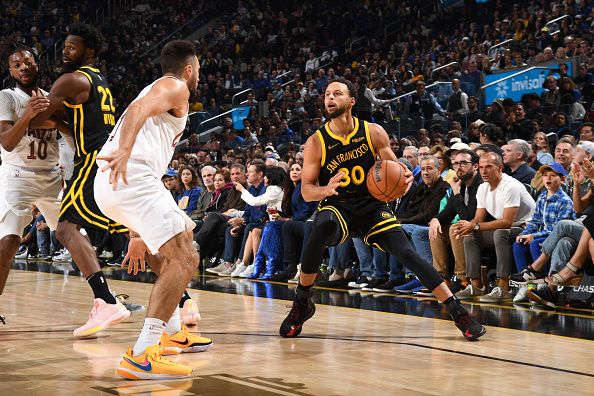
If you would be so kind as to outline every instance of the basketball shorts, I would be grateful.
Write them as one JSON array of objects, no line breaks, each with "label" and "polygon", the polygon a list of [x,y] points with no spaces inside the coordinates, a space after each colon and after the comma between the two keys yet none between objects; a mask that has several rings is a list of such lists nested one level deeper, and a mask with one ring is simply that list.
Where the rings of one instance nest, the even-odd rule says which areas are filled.
[{"label": "basketball shorts", "polygon": [[[94,189],[97,204],[106,215],[139,234],[153,255],[156,254],[165,243],[180,233],[193,230],[195,222],[188,217],[184,211],[179,208],[169,192],[164,186],[159,177],[155,176],[150,168],[145,165],[128,162],[127,169],[127,186],[119,179],[116,191],[109,182],[110,171],[99,172],[95,178]],[[104,161],[99,161],[99,166],[103,166]]]},{"label": "basketball shorts", "polygon": [[364,242],[370,246],[379,248],[379,246],[375,241],[376,237],[382,234],[401,230],[400,224],[393,212],[386,203],[377,200],[371,197],[352,199],[348,200],[328,199],[322,200],[318,207],[318,211],[331,211],[338,219],[340,227],[340,239],[336,244],[342,243],[350,236],[360,237]]},{"label": "basketball shorts", "polygon": [[76,157],[72,177],[68,182],[61,201],[59,221],[68,221],[78,225],[86,229],[90,228],[100,230],[108,231],[112,233],[125,233],[129,231],[121,224],[113,221],[103,214],[97,205],[94,194],[94,186],[93,182],[97,173],[97,165],[95,161],[98,151],[94,151],[84,156]]},{"label": "basketball shorts", "polygon": [[3,164],[0,168],[0,238],[10,235],[21,236],[25,227],[32,221],[31,205],[36,205],[44,217],[50,229],[55,230],[58,220],[60,202],[58,197],[62,187],[62,176],[59,168],[41,171],[28,170],[7,164]]}]

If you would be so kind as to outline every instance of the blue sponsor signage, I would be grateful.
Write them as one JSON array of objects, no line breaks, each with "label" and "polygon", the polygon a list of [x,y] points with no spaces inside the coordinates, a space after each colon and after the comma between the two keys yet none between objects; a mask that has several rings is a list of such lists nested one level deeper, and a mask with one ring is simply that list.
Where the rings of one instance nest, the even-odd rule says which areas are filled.
[{"label": "blue sponsor signage", "polygon": [[[544,90],[543,85],[545,78],[549,75],[551,70],[553,70],[553,75],[559,79],[558,68],[558,64],[545,65],[546,69],[534,69],[505,80],[499,82],[489,87],[485,88],[485,103],[489,104],[498,98],[509,98],[520,102],[522,95],[529,93],[535,93],[540,95]],[[484,81],[485,85],[512,75],[522,70],[520,69],[512,69],[514,70],[484,76]],[[571,61],[563,61],[568,67],[568,74],[571,75],[572,66]]]},{"label": "blue sponsor signage", "polygon": [[232,118],[233,128],[236,130],[243,130],[244,128],[243,124],[243,120],[247,118],[251,107],[249,106],[239,106],[241,107],[234,108],[232,114]]}]

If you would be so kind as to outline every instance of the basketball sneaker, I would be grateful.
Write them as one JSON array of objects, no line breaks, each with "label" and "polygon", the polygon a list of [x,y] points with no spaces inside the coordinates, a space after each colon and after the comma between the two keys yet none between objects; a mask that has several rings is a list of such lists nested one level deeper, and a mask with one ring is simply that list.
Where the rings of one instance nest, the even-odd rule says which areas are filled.
[{"label": "basketball sneaker", "polygon": [[131,313],[117,298],[116,300],[116,304],[108,304],[103,300],[97,297],[94,301],[94,306],[90,314],[87,322],[82,326],[74,330],[73,333],[74,337],[89,337],[109,327],[114,326],[129,317]]},{"label": "basketball sneaker", "polygon": [[165,332],[162,334],[159,346],[163,349],[163,354],[196,352],[202,352],[211,348],[213,344],[212,340],[207,338],[198,336],[189,332],[188,328],[184,325],[182,325],[182,330],[170,336]]},{"label": "basketball sneaker", "polygon": [[469,314],[470,313],[463,307],[458,299],[453,298],[449,303],[445,304],[446,309],[453,319],[456,326],[463,334],[466,339],[470,341],[475,341],[486,333],[486,328]]},{"label": "basketball sneaker", "polygon": [[153,345],[146,348],[145,353],[137,356],[133,356],[132,348],[129,348],[127,352],[123,355],[118,367],[116,373],[128,379],[140,380],[144,379],[159,380],[163,380],[183,378],[189,377],[192,373],[192,368],[166,359],[161,356],[163,354],[158,345]]},{"label": "basketball sneaker", "polygon": [[295,299],[293,302],[292,308],[288,315],[282,323],[279,330],[280,335],[285,338],[293,338],[298,336],[301,332],[303,323],[313,316],[316,310],[315,305],[313,302],[313,288],[308,291],[302,290],[298,286]]},{"label": "basketball sneaker", "polygon": [[197,325],[197,322],[201,320],[201,316],[198,309],[197,305],[190,299],[186,299],[184,303],[181,309],[180,308],[180,313],[182,324],[187,325]]}]

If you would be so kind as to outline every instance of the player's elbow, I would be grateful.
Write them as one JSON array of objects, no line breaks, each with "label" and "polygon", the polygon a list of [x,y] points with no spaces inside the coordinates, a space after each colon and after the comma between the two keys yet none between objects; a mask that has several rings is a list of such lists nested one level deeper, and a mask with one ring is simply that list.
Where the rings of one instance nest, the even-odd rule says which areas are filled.
[{"label": "player's elbow", "polygon": [[0,144],[4,150],[8,152],[12,152],[16,147],[18,143],[19,142],[11,142],[7,141],[7,139],[0,137]]}]

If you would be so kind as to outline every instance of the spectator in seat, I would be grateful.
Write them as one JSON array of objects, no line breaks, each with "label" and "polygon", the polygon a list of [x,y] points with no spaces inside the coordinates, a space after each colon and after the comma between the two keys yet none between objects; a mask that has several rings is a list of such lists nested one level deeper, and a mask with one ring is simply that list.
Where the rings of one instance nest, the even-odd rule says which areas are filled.
[{"label": "spectator in seat", "polygon": [[306,222],[313,214],[318,202],[306,202],[301,195],[301,180],[302,162],[297,162],[291,165],[286,182],[282,206],[282,211],[276,216],[276,220],[283,222],[282,229],[283,251],[284,270],[280,273],[272,277],[272,280],[286,281],[294,277],[297,271],[297,266],[304,240],[304,234]]},{"label": "spectator in seat", "polygon": [[198,185],[197,175],[192,167],[188,166],[183,166],[180,170],[178,178],[178,182],[180,187],[180,193],[177,198],[178,207],[183,210],[189,215],[195,210],[197,209],[198,200],[203,190]]},{"label": "spectator in seat", "polygon": [[217,170],[214,174],[214,178],[213,182],[214,192],[211,196],[211,199],[205,212],[220,212],[227,200],[228,196],[230,192],[235,186],[231,180],[230,173],[226,169]]},{"label": "spectator in seat", "polygon": [[199,231],[202,225],[205,214],[209,206],[215,191],[215,188],[213,180],[216,170],[217,169],[209,165],[207,165],[201,168],[201,173],[204,190],[200,195],[197,202],[196,209],[191,212],[190,218],[195,221],[197,225],[194,231],[195,235]]},{"label": "spectator in seat", "polygon": [[536,172],[536,171],[527,164],[527,160],[530,154],[531,149],[529,144],[525,141],[521,139],[514,139],[509,141],[507,145],[503,146],[504,155],[503,158],[504,163],[509,169],[508,174],[519,181],[524,184],[530,184]]},{"label": "spectator in seat", "polygon": [[429,223],[429,237],[434,266],[445,279],[450,280],[448,266],[450,249],[453,253],[454,259],[454,274],[467,285],[466,278],[466,263],[463,240],[455,237],[454,231],[459,220],[469,221],[474,218],[477,206],[476,193],[483,181],[478,172],[478,166],[479,156],[473,151],[465,149],[456,152],[453,156],[452,168],[456,173],[456,179],[450,181],[451,194],[445,206]]},{"label": "spectator in seat", "polygon": [[[534,201],[522,183],[503,173],[503,163],[501,157],[497,154],[488,152],[483,154],[479,160],[479,171],[485,183],[481,184],[477,191],[477,210],[474,217],[471,221],[460,220],[456,227],[455,237],[464,239],[464,246],[467,269],[467,275],[472,283],[465,289],[455,294],[459,299],[473,299],[480,296],[480,302],[500,302],[512,299],[509,282],[512,259],[511,245],[515,238],[523,229],[532,216],[535,206]],[[480,272],[482,249],[487,247],[495,247],[498,284],[488,295],[482,283]]]},{"label": "spectator in seat", "polygon": [[457,119],[461,119],[460,117],[468,113],[469,112],[468,101],[468,96],[460,87],[460,80],[454,78],[452,81],[451,87],[453,91],[452,95],[448,99],[447,112],[448,116]]},{"label": "spectator in seat", "polygon": [[536,158],[541,164],[546,165],[551,165],[555,162],[551,152],[550,146],[546,134],[543,132],[536,132],[534,135],[532,142],[533,142],[533,150],[536,154],[537,158]]},{"label": "spectator in seat", "polygon": [[[417,186],[406,208],[398,214],[403,229],[410,238],[410,242],[419,255],[428,262],[433,262],[428,232],[429,228],[428,225],[431,219],[438,213],[440,202],[445,195],[450,186],[441,178],[439,168],[440,164],[438,159],[433,156],[427,156],[421,159],[421,172],[423,183]],[[403,292],[412,290],[422,286],[419,280],[415,278],[406,284],[395,288],[395,292]],[[406,263],[399,264],[406,266]]]},{"label": "spectator in seat", "polygon": [[561,188],[562,180],[567,176],[567,172],[559,162],[552,165],[545,165],[540,168],[539,172],[542,176],[546,190],[540,194],[536,202],[536,208],[532,218],[524,230],[516,237],[516,241],[513,245],[513,253],[517,271],[520,272],[540,256],[541,250],[541,246],[544,241],[550,234],[555,224],[562,220],[572,220],[576,217],[573,207],[573,203],[571,199]]}]

